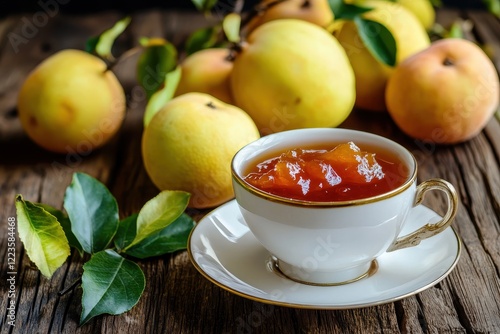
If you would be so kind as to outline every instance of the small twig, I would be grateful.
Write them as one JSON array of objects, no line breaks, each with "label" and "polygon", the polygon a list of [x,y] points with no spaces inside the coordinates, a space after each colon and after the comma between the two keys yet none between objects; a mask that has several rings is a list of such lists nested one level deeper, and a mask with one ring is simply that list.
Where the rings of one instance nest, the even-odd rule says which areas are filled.
[{"label": "small twig", "polygon": [[224,58],[228,61],[232,61],[231,62],[235,60],[237,55],[238,54],[242,52],[245,44],[246,43],[241,41],[236,43],[231,43],[231,44],[228,48],[229,52],[226,58]]},{"label": "small twig", "polygon": [[236,0],[235,3],[234,10],[232,10],[236,13],[240,14],[242,11],[244,6],[244,2],[246,2],[243,0]]},{"label": "small twig", "polygon": [[58,295],[61,296],[65,295],[67,293],[72,290],[78,285],[81,283],[82,279],[80,276],[79,278],[72,283],[71,284],[71,285],[58,292]]}]

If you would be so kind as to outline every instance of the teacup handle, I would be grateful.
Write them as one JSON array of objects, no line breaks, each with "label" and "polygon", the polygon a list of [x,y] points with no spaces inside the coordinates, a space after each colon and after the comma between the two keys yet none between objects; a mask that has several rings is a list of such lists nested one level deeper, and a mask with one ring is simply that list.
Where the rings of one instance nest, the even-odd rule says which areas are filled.
[{"label": "teacup handle", "polygon": [[423,182],[417,186],[414,205],[415,206],[419,205],[423,200],[425,193],[430,190],[438,190],[442,191],[446,194],[448,207],[447,211],[443,218],[438,222],[434,224],[430,224],[428,223],[420,228],[404,236],[397,238],[395,242],[391,245],[387,251],[389,252],[401,249],[418,245],[423,240],[438,234],[450,226],[456,214],[458,207],[458,197],[455,189],[451,183],[441,179],[430,179]]}]

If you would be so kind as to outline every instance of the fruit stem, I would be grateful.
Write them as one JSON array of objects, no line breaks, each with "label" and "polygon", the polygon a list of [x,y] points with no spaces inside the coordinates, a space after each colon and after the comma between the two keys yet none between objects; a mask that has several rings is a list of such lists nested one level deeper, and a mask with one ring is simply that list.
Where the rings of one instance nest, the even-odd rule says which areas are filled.
[{"label": "fruit stem", "polygon": [[217,109],[215,105],[214,105],[212,101],[210,101],[205,105],[208,107],[212,109]]},{"label": "fruit stem", "polygon": [[246,43],[245,41],[241,41],[233,43],[230,45],[229,50],[230,51],[227,57],[226,58],[227,61],[231,61],[231,62],[235,60],[236,56],[244,50]]},{"label": "fruit stem", "polygon": [[450,66],[454,65],[454,64],[453,60],[447,57],[446,57],[443,62],[443,65],[446,66]]},{"label": "fruit stem", "polygon": [[65,295],[65,294],[74,289],[77,285],[81,283],[82,279],[80,276],[79,278],[69,285],[69,286],[58,292],[58,295],[61,296]]},{"label": "fruit stem", "polygon": [[301,6],[301,8],[307,8],[311,7],[311,3],[310,0],[304,0],[304,1]]}]

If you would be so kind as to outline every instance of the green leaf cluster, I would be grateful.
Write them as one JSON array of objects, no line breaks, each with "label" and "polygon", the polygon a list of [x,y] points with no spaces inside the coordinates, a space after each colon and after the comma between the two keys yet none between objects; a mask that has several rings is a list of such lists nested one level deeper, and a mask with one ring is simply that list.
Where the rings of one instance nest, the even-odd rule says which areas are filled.
[{"label": "green leaf cluster", "polygon": [[347,20],[351,21],[355,24],[362,42],[371,54],[379,61],[387,65],[392,67],[396,65],[397,45],[392,33],[383,25],[375,21],[364,18],[363,14],[372,10],[374,8],[361,6],[353,4],[347,4],[342,0],[328,0],[329,4],[334,14],[335,20],[338,23]]},{"label": "green leaf cluster", "polygon": [[222,27],[221,23],[213,26],[199,29],[194,31],[188,38],[185,43],[184,48],[187,55],[191,55],[197,51],[213,47],[218,47],[222,45],[219,39],[219,35],[221,37]]},{"label": "green leaf cluster", "polygon": [[15,201],[20,238],[30,259],[48,279],[63,265],[70,253],[70,247],[74,248],[83,256],[84,252],[91,255],[90,260],[85,263],[81,283],[83,290],[81,324],[100,314],[118,314],[128,311],[137,303],[145,288],[145,278],[141,268],[129,257],[141,259],[158,256],[186,248],[188,238],[195,222],[184,212],[189,201],[190,194],[182,191],[163,191],[145,204],[139,212],[120,220],[117,202],[106,186],[94,178],[84,173],[75,173],[71,183],[66,190],[63,204],[65,212],[44,204],[37,204],[24,200],[22,195],[17,195]]},{"label": "green leaf cluster", "polygon": [[112,54],[112,48],[115,41],[125,30],[131,21],[131,17],[125,17],[117,22],[109,29],[94,37],[87,40],[85,50],[90,53],[95,54],[109,63],[108,70],[121,59],[141,51],[136,67],[137,80],[140,85],[145,91],[148,101],[144,117],[144,125],[146,126],[155,113],[159,111],[164,104],[173,98],[176,89],[181,77],[181,70],[179,64],[177,48],[171,43],[161,38],[148,38],[144,37],[139,40],[140,46],[132,49],[127,52],[118,59],[115,59]]},{"label": "green leaf cluster", "polygon": [[90,53],[95,54],[104,59],[110,61],[114,61],[114,58],[112,54],[112,47],[116,39],[123,33],[130,23],[131,19],[130,17],[125,17],[117,22],[109,29],[97,36],[95,36],[87,40],[85,50]]},{"label": "green leaf cluster", "polygon": [[[211,26],[198,29],[192,32],[188,37],[184,45],[184,49],[186,56],[188,56],[198,51],[209,48],[229,47],[232,45],[237,44],[241,41],[240,30],[243,24],[240,13],[243,3],[237,4],[242,1],[236,0],[234,3],[234,7],[233,11],[225,15],[222,20]],[[218,2],[213,0],[192,0],[192,1],[198,9],[206,13],[213,9],[213,8]]]},{"label": "green leaf cluster", "polygon": [[148,99],[164,85],[165,78],[168,73],[176,69],[178,60],[177,50],[174,45],[163,39],[157,38],[141,38],[140,43],[144,48],[138,60],[137,67],[137,79],[146,92]]},{"label": "green leaf cluster", "polygon": [[146,92],[148,100],[144,116],[144,127],[148,124],[151,119],[167,102],[173,98],[181,77],[181,69],[179,65],[178,53],[176,48],[172,43],[160,38],[142,38],[140,42],[143,49],[137,63],[137,80]]},{"label": "green leaf cluster", "polygon": [[[397,47],[395,40],[391,32],[383,25],[375,21],[364,18],[363,14],[372,10],[374,8],[353,4],[349,4],[342,0],[328,0],[329,6],[334,14],[335,20],[334,25],[346,21],[352,21],[357,27],[361,40],[371,54],[379,61],[389,66],[395,66]],[[186,42],[185,50],[188,55],[202,49],[223,46],[226,42],[237,43],[240,41],[239,31],[242,25],[241,18],[238,13],[230,13],[223,18],[222,22],[211,27],[203,28],[193,32]],[[198,9],[205,12],[213,7],[217,1],[207,0],[191,0]],[[225,34],[225,40],[220,37]]]}]

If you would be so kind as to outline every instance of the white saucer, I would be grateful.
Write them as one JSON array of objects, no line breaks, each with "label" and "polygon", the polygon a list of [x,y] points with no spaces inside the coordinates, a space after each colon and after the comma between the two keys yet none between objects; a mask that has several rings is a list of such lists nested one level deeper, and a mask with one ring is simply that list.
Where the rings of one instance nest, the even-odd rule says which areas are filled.
[{"label": "white saucer", "polygon": [[[418,246],[384,254],[377,259],[378,269],[373,275],[350,284],[329,287],[305,285],[290,280],[280,275],[273,266],[270,255],[255,238],[246,225],[240,213],[237,203],[233,200],[219,207],[204,217],[192,231],[188,244],[188,252],[192,262],[199,272],[216,285],[240,296],[261,302],[290,307],[320,309],[341,309],[371,306],[395,301],[420,292],[436,284],[447,276],[458,262],[461,250],[461,242],[455,231],[450,227],[438,235],[423,241]],[[410,212],[409,221],[402,232],[404,234],[427,222],[431,219],[435,220],[440,217],[427,207],[420,205]]]}]

